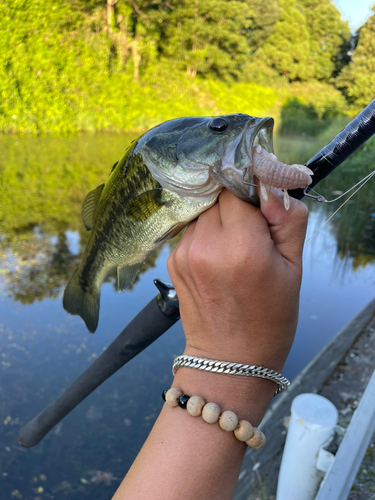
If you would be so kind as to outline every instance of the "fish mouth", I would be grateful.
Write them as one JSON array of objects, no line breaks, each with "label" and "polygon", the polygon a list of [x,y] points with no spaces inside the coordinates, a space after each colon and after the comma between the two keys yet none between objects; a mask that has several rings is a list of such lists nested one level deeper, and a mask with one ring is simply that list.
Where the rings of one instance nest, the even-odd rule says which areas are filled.
[{"label": "fish mouth", "polygon": [[255,147],[259,145],[268,153],[273,153],[273,134],[274,120],[270,117],[260,118],[250,117],[242,130],[242,133],[225,145],[225,151],[223,155],[220,169],[213,172],[214,177],[225,187],[242,199],[258,207],[260,202],[256,191],[252,172],[253,162],[253,152]]},{"label": "fish mouth", "polygon": [[262,149],[269,153],[274,155],[273,144],[273,137],[274,119],[271,117],[266,117],[259,120],[255,125],[250,121],[243,135],[243,141],[247,158],[248,164],[243,166],[241,178],[242,189],[246,189],[246,201],[256,206],[260,206],[260,201],[255,188],[256,188],[255,180],[252,172],[252,168],[254,163],[253,158],[253,153],[256,147],[260,145]]},{"label": "fish mouth", "polygon": [[246,131],[245,132],[245,139],[246,151],[252,166],[253,162],[253,148],[259,145],[268,153],[274,153],[273,148],[273,137],[274,119],[271,117],[266,117],[261,119],[257,125],[253,128],[250,122]]}]

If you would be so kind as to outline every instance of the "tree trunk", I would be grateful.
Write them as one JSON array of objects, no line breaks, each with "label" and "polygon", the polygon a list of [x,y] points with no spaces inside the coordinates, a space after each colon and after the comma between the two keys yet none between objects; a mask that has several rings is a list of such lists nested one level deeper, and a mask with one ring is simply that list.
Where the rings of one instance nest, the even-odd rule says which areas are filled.
[{"label": "tree trunk", "polygon": [[139,81],[139,71],[141,59],[141,57],[139,53],[138,40],[136,39],[132,41],[131,45],[133,62],[134,68],[133,77],[134,81],[138,83]]},{"label": "tree trunk", "polygon": [[112,33],[113,28],[114,24],[114,6],[117,2],[119,0],[107,0],[106,10],[107,18],[107,25],[109,33]]},{"label": "tree trunk", "polygon": [[195,78],[197,73],[197,69],[193,67],[188,66],[187,69],[187,75],[191,77],[193,79]]}]

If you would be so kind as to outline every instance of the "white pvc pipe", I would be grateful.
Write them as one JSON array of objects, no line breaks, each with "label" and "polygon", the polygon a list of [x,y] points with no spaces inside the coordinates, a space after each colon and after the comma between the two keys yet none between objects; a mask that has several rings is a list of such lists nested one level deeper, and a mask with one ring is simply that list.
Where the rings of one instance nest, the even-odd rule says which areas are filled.
[{"label": "white pvc pipe", "polygon": [[279,474],[277,493],[277,500],[314,500],[321,479],[316,468],[316,461],[320,447],[330,439],[334,433],[334,429],[337,423],[338,415],[337,409],[330,401],[323,397],[315,394],[301,394],[293,400],[291,408],[291,415],[286,442]]}]

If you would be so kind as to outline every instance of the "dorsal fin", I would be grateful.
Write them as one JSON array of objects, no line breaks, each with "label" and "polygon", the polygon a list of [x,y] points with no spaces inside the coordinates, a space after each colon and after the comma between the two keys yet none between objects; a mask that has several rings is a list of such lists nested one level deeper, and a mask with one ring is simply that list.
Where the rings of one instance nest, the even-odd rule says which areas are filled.
[{"label": "dorsal fin", "polygon": [[112,167],[110,174],[112,174],[112,173],[116,167],[118,165],[119,161],[116,161]]},{"label": "dorsal fin", "polygon": [[162,194],[163,188],[158,188],[141,193],[130,201],[126,208],[126,215],[131,219],[138,222],[142,222],[149,218],[155,213],[165,204],[162,200]]},{"label": "dorsal fin", "polygon": [[104,187],[104,183],[95,189],[88,193],[82,205],[81,212],[82,219],[86,230],[91,230],[93,226],[94,222],[94,214],[98,203],[101,196],[102,191]]}]

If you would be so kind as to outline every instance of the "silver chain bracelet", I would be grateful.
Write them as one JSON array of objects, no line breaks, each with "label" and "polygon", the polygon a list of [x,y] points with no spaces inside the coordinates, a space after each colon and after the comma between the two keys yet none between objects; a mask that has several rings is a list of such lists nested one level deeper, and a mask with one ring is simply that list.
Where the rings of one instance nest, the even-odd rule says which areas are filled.
[{"label": "silver chain bracelet", "polygon": [[253,365],[240,364],[232,362],[228,362],[183,355],[182,355],[175,358],[172,369],[173,376],[174,377],[179,367],[185,367],[194,368],[215,373],[253,377],[257,377],[270,380],[279,385],[275,392],[274,396],[286,390],[290,384],[289,380],[278,373],[270,369]]}]

